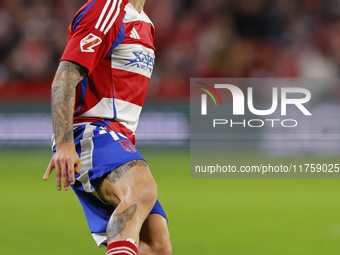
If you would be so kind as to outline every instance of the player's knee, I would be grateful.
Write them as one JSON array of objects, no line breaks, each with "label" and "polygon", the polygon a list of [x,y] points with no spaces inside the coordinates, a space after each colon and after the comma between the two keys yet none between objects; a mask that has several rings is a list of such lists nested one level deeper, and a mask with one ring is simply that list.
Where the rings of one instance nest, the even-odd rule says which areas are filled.
[{"label": "player's knee", "polygon": [[154,183],[145,183],[145,185],[142,185],[136,188],[133,193],[134,198],[133,198],[137,203],[138,204],[146,209],[146,210],[151,211],[157,200],[158,194],[157,189],[157,185]]}]

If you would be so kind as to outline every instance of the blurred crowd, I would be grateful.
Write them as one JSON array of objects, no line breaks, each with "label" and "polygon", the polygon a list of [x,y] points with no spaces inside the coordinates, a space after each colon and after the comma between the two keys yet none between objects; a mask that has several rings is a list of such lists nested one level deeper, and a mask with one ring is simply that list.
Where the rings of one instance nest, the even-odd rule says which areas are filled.
[{"label": "blurred crowd", "polygon": [[41,80],[46,80],[52,78],[56,69],[60,57],[66,44],[67,38],[67,28],[72,18],[76,11],[85,1],[77,0],[47,0],[0,0],[0,82],[14,81]]},{"label": "blurred crowd", "polygon": [[[189,77],[340,77],[340,0],[168,0],[147,0],[145,10],[156,26],[156,64],[148,95],[155,98],[186,98],[189,93]],[[51,81],[67,39],[67,29],[74,14],[86,1],[81,0],[0,0],[0,84],[15,83],[22,81]]]}]

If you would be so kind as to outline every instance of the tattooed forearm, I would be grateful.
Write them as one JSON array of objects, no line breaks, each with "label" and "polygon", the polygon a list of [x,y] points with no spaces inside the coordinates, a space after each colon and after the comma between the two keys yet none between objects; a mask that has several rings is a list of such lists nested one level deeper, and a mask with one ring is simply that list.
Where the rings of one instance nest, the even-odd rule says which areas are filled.
[{"label": "tattooed forearm", "polygon": [[125,210],[121,213],[114,213],[111,217],[107,227],[107,234],[108,242],[110,242],[114,240],[117,236],[121,234],[124,229],[125,229],[126,223],[132,219],[137,209],[137,204],[133,204],[130,206]]},{"label": "tattooed forearm", "polygon": [[53,129],[55,137],[56,144],[62,143],[73,142],[73,113],[75,97],[75,87],[82,79],[86,77],[87,73],[87,69],[76,64],[66,61],[62,61],[59,66],[52,84],[52,90],[51,94],[52,102],[51,106],[52,112]]},{"label": "tattooed forearm", "polygon": [[135,166],[143,166],[147,167],[147,165],[145,161],[143,160],[133,160],[117,168],[111,172],[106,176],[106,179],[113,183],[115,183],[121,179],[125,173]]}]

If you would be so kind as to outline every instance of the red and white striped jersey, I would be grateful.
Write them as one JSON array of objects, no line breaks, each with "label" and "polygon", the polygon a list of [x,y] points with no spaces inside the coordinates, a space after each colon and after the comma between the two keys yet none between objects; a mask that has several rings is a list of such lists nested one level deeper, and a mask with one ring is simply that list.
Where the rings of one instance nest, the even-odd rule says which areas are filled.
[{"label": "red and white striped jersey", "polygon": [[154,26],[143,10],[140,14],[127,0],[89,0],[76,14],[69,28],[68,43],[61,59],[74,62],[88,69],[88,76],[82,82],[77,85],[74,115],[74,123],[89,122],[95,122],[106,127],[111,130],[118,131],[135,143],[134,135],[145,98],[148,86],[153,69],[155,56],[153,43],[155,34]]}]

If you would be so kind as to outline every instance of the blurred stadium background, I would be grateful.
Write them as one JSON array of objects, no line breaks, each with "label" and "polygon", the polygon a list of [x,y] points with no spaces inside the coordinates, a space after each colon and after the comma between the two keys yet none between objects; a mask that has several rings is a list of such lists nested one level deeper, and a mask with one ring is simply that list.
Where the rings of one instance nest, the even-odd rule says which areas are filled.
[{"label": "blurred stadium background", "polygon": [[[147,0],[146,11],[156,26],[156,63],[148,94],[147,103],[144,110],[137,135],[139,148],[148,160],[159,186],[159,195],[169,216],[169,225],[175,254],[238,254],[243,255],[268,254],[340,254],[339,180],[335,179],[189,179],[189,77],[301,77],[338,78],[340,73],[340,0],[214,0]],[[49,145],[52,129],[50,118],[50,85],[60,57],[66,44],[68,26],[74,14],[86,0],[0,0],[0,172],[1,176],[0,249],[3,254],[17,254],[19,249],[27,254],[103,254],[104,250],[96,248],[89,234],[81,208],[74,195],[69,192],[55,192],[53,177],[46,183],[41,180],[51,155]],[[267,156],[257,152],[235,152],[231,157],[250,162]],[[340,92],[338,87],[327,88],[334,104],[339,102]],[[307,149],[297,156],[307,161],[316,156]],[[278,159],[282,162],[290,162],[294,157],[286,155]],[[315,95],[322,97],[326,88],[321,88]],[[338,161],[338,152],[329,160]]]}]

